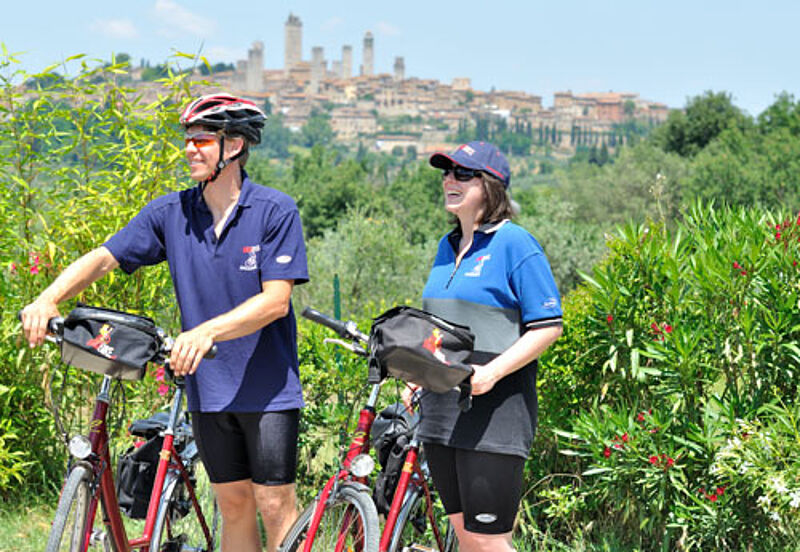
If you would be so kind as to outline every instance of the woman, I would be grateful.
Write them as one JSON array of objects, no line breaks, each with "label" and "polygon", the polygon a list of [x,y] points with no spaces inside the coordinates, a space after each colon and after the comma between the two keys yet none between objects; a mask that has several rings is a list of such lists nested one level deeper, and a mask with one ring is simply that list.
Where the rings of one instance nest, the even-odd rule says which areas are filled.
[{"label": "woman", "polygon": [[464,413],[458,408],[458,392],[422,394],[420,410],[422,419],[419,433],[435,484],[458,537],[461,552],[513,550],[511,532],[521,496],[524,464],[535,433],[537,417],[536,379],[537,359],[562,333],[562,317],[559,295],[546,257],[536,240],[525,230],[509,221],[513,208],[507,190],[511,179],[508,161],[494,145],[484,142],[469,142],[449,155],[438,153],[431,156],[430,165],[443,170],[444,208],[453,215],[454,229],[441,240],[434,264],[423,292],[423,309],[451,321],[469,326],[476,337],[472,379],[473,407]]}]

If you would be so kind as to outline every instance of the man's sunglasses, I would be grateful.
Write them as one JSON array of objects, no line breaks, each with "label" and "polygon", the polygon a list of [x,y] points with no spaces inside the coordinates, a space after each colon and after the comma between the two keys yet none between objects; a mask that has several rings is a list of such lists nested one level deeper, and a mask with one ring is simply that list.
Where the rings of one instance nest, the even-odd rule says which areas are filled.
[{"label": "man's sunglasses", "polygon": [[195,148],[201,148],[210,146],[217,142],[218,137],[216,133],[205,132],[201,131],[202,132],[190,133],[185,134],[184,139],[187,147],[191,142]]},{"label": "man's sunglasses", "polygon": [[455,166],[451,168],[443,170],[442,177],[444,180],[451,174],[454,176],[455,180],[462,182],[466,182],[481,175],[481,171],[470,169],[460,166]]}]

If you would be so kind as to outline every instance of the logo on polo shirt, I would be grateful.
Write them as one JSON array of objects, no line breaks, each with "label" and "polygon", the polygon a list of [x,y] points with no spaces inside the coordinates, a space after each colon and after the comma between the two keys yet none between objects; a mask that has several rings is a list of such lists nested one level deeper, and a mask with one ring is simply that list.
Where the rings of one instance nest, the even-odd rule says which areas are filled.
[{"label": "logo on polo shirt", "polygon": [[556,298],[555,297],[551,297],[542,303],[542,307],[546,309],[552,309],[557,307],[558,306],[558,302]]},{"label": "logo on polo shirt", "polygon": [[472,270],[466,273],[465,276],[472,277],[479,277],[481,274],[483,266],[485,262],[491,259],[491,255],[484,255],[477,258],[477,263],[472,269]]},{"label": "logo on polo shirt", "polygon": [[259,245],[254,245],[252,246],[244,246],[242,252],[247,255],[247,257],[244,262],[240,265],[239,270],[242,271],[251,271],[257,269],[257,252],[261,250]]}]

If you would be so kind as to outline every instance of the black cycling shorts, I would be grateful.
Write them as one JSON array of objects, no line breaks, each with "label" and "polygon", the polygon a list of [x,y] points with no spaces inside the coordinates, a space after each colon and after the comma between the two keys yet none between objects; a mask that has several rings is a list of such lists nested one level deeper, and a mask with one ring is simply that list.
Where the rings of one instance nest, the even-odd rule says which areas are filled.
[{"label": "black cycling shorts", "polygon": [[219,412],[205,413],[195,412],[191,414],[194,436],[203,462],[212,483],[225,483],[249,479],[258,484],[269,485],[279,485],[293,483],[296,477],[297,449],[299,422],[299,409],[283,411],[247,413],[235,412]]},{"label": "black cycling shorts", "polygon": [[439,494],[447,514],[463,513],[465,528],[471,532],[483,534],[501,534],[512,531],[521,496],[525,459],[518,456],[461,449],[430,443],[424,443],[424,451],[435,487]]}]

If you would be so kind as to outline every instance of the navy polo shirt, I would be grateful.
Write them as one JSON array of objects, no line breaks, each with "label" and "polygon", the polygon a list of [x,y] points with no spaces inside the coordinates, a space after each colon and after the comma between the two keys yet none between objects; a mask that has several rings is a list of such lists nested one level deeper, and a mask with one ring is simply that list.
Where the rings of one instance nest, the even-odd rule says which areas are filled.
[{"label": "navy polo shirt", "polygon": [[[262,291],[262,282],[273,280],[294,280],[297,285],[308,281],[306,256],[299,213],[293,200],[284,193],[253,183],[243,171],[243,184],[238,201],[219,236],[215,234],[212,214],[205,203],[200,186],[168,194],[151,202],[123,228],[104,244],[128,275],[141,266],[168,261],[184,330],[191,329],[208,320],[231,310]],[[215,412],[222,411],[256,412],[292,409],[303,406],[296,349],[296,323],[291,307],[288,315],[247,336],[218,343],[218,354],[214,360],[202,360],[196,373],[186,378],[189,411]]]},{"label": "navy polo shirt", "polygon": [[[457,267],[456,262],[461,230],[448,234],[441,240],[436,257],[423,293],[423,309],[447,320],[468,326],[475,335],[475,351],[470,359],[473,364],[484,364],[506,350],[527,330],[562,325],[560,297],[544,252],[533,236],[524,229],[508,221],[483,225],[474,232],[472,245]],[[537,365],[535,361],[501,379],[489,393],[473,397],[472,409],[462,413],[458,406],[458,391],[440,394],[427,392],[422,396],[422,419],[419,432],[421,440],[465,449],[508,454],[526,457],[532,443],[537,423],[536,377]]]}]

